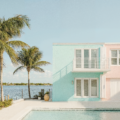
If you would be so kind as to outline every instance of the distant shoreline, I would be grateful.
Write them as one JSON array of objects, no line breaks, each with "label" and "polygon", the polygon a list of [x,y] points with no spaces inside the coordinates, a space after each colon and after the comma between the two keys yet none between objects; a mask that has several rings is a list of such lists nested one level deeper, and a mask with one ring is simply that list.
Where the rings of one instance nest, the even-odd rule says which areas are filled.
[{"label": "distant shoreline", "polygon": [[[2,85],[5,86],[28,86],[26,85]],[[29,85],[32,86],[53,86],[51,85]]]},{"label": "distant shoreline", "polygon": [[[3,83],[3,86],[27,86],[29,84],[25,83]],[[30,83],[31,86],[43,86],[41,85],[46,86],[52,86],[52,84],[50,83]]]}]

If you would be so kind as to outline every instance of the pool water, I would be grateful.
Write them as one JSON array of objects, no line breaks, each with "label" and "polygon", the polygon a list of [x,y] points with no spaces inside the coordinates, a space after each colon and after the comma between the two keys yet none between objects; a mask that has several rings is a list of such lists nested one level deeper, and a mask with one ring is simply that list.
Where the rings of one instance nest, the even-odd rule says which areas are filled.
[{"label": "pool water", "polygon": [[27,116],[26,114],[25,118],[22,119],[25,120],[120,120],[120,111],[75,111],[69,110],[71,111],[31,111]]}]

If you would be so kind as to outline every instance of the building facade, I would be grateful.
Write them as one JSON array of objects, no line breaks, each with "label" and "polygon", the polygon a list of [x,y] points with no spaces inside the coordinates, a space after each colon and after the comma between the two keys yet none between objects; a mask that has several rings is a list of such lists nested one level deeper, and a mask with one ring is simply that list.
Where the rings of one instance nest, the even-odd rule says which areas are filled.
[{"label": "building facade", "polygon": [[73,44],[67,43],[58,43],[53,44],[53,84],[52,101],[98,101],[102,100],[115,99],[115,100],[119,99],[120,85],[120,56],[119,58],[120,54],[119,48],[120,50],[120,44],[116,44],[96,43],[78,43]]}]

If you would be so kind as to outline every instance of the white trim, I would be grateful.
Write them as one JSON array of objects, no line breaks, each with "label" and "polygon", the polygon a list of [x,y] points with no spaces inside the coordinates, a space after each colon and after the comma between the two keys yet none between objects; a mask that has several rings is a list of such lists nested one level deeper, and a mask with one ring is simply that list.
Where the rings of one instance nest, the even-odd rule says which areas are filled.
[{"label": "white trim", "polygon": [[[99,80],[98,78],[75,78],[74,81],[75,85],[74,83],[74,97],[77,98],[98,98],[99,96],[99,87],[98,89],[99,85],[98,79]],[[91,96],[91,80],[97,80],[97,96]],[[76,82],[78,79],[81,80],[81,96],[77,96],[76,93]],[[84,80],[87,79],[88,81],[88,97],[86,96],[84,96]]]},{"label": "white trim", "polygon": [[73,72],[107,72],[111,70],[109,69],[77,69],[75,70],[71,71]]},{"label": "white trim", "polygon": [[115,44],[120,45],[120,43],[53,43],[53,45],[95,45],[93,44],[100,45],[111,45],[111,44],[115,45],[117,45]]}]

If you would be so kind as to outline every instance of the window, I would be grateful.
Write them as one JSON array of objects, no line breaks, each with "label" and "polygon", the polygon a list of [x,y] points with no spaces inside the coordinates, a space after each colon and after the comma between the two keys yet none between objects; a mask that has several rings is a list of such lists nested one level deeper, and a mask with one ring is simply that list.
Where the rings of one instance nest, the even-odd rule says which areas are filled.
[{"label": "window", "polygon": [[91,68],[97,68],[97,50],[96,49],[92,49],[91,52]]},{"label": "window", "polygon": [[84,78],[80,79],[82,78],[76,78],[75,81],[75,97],[97,97],[98,95],[98,79],[97,78],[91,79],[93,78],[87,79],[89,78],[84,79],[86,78],[82,79]]},{"label": "window", "polygon": [[75,62],[76,60],[75,67],[78,68],[97,68],[98,66],[98,49],[76,49],[75,56]]},{"label": "window", "polygon": [[91,82],[91,96],[97,96],[97,80],[96,79],[92,79]]},{"label": "window", "polygon": [[84,50],[84,68],[89,68],[89,50]]},{"label": "window", "polygon": [[76,68],[81,68],[81,50],[76,50]]},{"label": "window", "polygon": [[88,84],[88,80],[86,79],[84,79],[84,96],[88,96],[88,86],[89,88]]},{"label": "window", "polygon": [[111,50],[111,65],[120,65],[120,50]]},{"label": "window", "polygon": [[77,94],[75,95],[80,96],[81,96],[81,80],[77,79],[79,80],[76,80],[76,92]]}]

